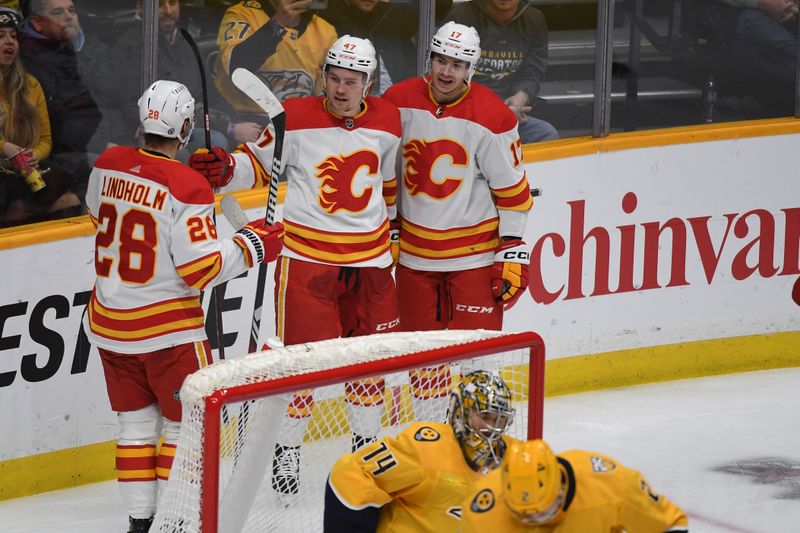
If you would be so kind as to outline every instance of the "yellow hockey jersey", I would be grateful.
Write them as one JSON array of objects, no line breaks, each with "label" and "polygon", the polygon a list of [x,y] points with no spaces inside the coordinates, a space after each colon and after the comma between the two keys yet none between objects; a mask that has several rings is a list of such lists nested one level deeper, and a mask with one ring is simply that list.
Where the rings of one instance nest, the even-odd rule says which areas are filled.
[{"label": "yellow hockey jersey", "polygon": [[688,520],[684,512],[667,498],[654,492],[640,472],[622,465],[610,457],[586,451],[574,450],[558,454],[559,461],[566,471],[568,478],[568,489],[561,520],[554,525],[526,526],[512,516],[504,504],[500,469],[495,470],[471,486],[464,504],[461,533],[484,533],[488,531],[507,533],[521,532],[536,533],[683,533],[688,532]]},{"label": "yellow hockey jersey", "polygon": [[[300,25],[296,28],[286,28],[286,32],[277,43],[275,50],[264,50],[265,60],[255,73],[265,81],[275,95],[282,101],[290,97],[317,95],[322,93],[322,68],[329,48],[337,38],[336,32],[332,25],[317,15],[307,12],[302,16]],[[251,0],[235,4],[226,11],[221,22],[217,38],[217,45],[220,51],[220,68],[215,79],[215,84],[222,95],[240,112],[264,113],[261,109],[234,87],[230,79],[230,60],[233,49],[270,21],[270,15],[274,10],[268,0],[261,2]]]},{"label": "yellow hockey jersey", "polygon": [[377,532],[408,533],[438,533],[458,530],[461,514],[461,507],[471,483],[477,482],[484,474],[472,470],[467,464],[451,427],[446,423],[420,422],[411,425],[395,437],[384,438],[338,460],[331,472],[329,486],[342,504],[351,509],[357,510],[372,507],[381,507]]},{"label": "yellow hockey jersey", "polygon": [[[287,184],[283,214],[285,230],[283,256],[324,264],[384,268],[391,264],[389,233],[389,220],[396,216],[397,181],[395,177],[395,163],[401,135],[400,115],[396,107],[382,99],[368,96],[363,103],[361,113],[351,118],[344,118],[328,111],[325,97],[292,98],[284,102],[286,124],[281,161]],[[274,146],[274,134],[267,128],[256,142],[243,144],[233,155],[236,161],[233,178],[224,190],[234,190],[269,184]]]},{"label": "yellow hockey jersey", "polygon": [[88,337],[92,344],[118,353],[146,353],[173,346],[206,339],[200,296],[203,289],[236,277],[253,264],[253,258],[239,235],[231,239],[218,240],[214,219],[214,197],[208,182],[198,173],[179,162],[146,150],[129,147],[114,147],[105,151],[96,161],[89,179],[86,201],[91,219],[97,229],[95,241],[95,269],[97,278],[88,308]]},{"label": "yellow hockey jersey", "polygon": [[383,96],[400,109],[403,125],[401,169],[397,173],[402,179],[398,203],[401,219],[400,263],[416,270],[439,271],[456,271],[492,265],[501,236],[523,236],[532,199],[524,169],[516,116],[492,91],[474,81],[460,99],[444,106],[436,102],[425,79],[411,78],[389,88]]}]

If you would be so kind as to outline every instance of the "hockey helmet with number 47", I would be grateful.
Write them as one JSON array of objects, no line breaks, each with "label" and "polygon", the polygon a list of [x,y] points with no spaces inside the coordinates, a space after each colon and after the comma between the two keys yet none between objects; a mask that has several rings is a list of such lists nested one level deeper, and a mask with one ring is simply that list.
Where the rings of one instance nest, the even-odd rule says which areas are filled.
[{"label": "hockey helmet with number 47", "polygon": [[449,411],[449,422],[459,443],[466,461],[473,470],[477,471],[483,468],[494,468],[501,462],[505,449],[505,443],[502,438],[512,423],[514,415],[511,391],[501,378],[488,372],[479,370],[463,376],[462,381],[451,391]]},{"label": "hockey helmet with number 47", "polygon": [[[143,132],[167,138],[174,138],[179,140],[182,148],[188,142],[194,125],[195,101],[187,87],[180,83],[168,80],[158,80],[149,87],[138,101],[141,126]],[[183,127],[188,120],[188,128]]]},{"label": "hockey helmet with number 47", "polygon": [[373,78],[377,65],[377,57],[375,49],[373,45],[369,39],[354,37],[348,35],[344,35],[335,41],[328,51],[325,64],[325,74],[329,66],[335,66],[359,72],[366,74],[364,83],[365,87],[363,96],[366,96]]}]

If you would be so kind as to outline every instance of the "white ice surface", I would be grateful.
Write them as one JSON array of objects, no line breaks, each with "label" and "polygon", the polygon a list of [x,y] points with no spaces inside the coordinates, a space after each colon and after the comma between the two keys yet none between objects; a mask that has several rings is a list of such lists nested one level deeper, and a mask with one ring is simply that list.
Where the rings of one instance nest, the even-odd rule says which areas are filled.
[{"label": "white ice surface", "polygon": [[[546,399],[544,435],[556,451],[577,448],[602,452],[644,472],[653,487],[683,507],[690,514],[690,530],[694,533],[800,533],[800,369],[775,370],[671,382],[580,394]],[[105,482],[77,488],[0,502],[0,531],[7,533],[49,532],[72,533],[123,533],[127,527],[127,517],[114,482]],[[714,471],[716,467],[764,459],[780,459],[787,466],[770,470],[758,477]]]}]

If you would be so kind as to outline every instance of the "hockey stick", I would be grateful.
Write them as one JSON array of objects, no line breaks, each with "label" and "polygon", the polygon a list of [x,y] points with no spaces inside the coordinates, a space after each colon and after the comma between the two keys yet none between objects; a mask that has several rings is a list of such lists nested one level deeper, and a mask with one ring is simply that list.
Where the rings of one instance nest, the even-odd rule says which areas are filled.
[{"label": "hockey stick", "polygon": [[[265,218],[267,224],[274,224],[278,192],[278,183],[282,168],[281,160],[286,120],[284,109],[280,102],[263,81],[248,70],[238,67],[233,73],[231,77],[233,84],[261,108],[269,117],[274,127],[274,146],[269,185]],[[261,263],[258,274],[254,308],[248,350],[249,354],[258,350],[258,341],[267,272],[267,263]]]},{"label": "hockey stick", "polygon": [[[189,45],[193,52],[197,61],[201,82],[203,109],[203,124],[205,139],[205,146],[208,151],[211,152],[210,121],[206,75],[202,59],[198,48],[193,38],[185,28],[180,28],[180,33]],[[222,292],[225,284],[223,283],[218,286],[212,287],[212,298],[215,310],[216,327],[217,345],[220,359],[225,359],[224,342],[224,331],[222,319]],[[216,214],[212,213],[215,225],[216,225]]]}]

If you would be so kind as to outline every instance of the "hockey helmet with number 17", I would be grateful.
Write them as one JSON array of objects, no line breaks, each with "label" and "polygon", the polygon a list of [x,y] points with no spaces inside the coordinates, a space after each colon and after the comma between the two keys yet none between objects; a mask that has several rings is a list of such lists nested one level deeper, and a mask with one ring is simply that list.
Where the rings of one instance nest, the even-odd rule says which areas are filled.
[{"label": "hockey helmet with number 17", "polygon": [[[187,87],[180,83],[168,80],[157,80],[143,94],[138,102],[139,108],[139,116],[143,132],[163,137],[179,139],[182,148],[188,143],[194,125],[195,101]],[[184,126],[188,120],[188,127]]]},{"label": "hockey helmet with number 17", "polygon": [[373,45],[369,39],[354,37],[348,35],[344,35],[335,41],[328,51],[325,64],[325,72],[327,75],[327,67],[334,66],[364,73],[365,75],[364,87],[365,85],[363,96],[366,97],[377,66],[377,57],[375,49]]},{"label": "hockey helmet with number 17", "polygon": [[[435,53],[467,62],[469,66],[465,83],[469,84],[474,73],[481,55],[480,38],[477,30],[473,27],[450,21],[441,26],[431,39],[429,56]],[[428,65],[428,73],[431,65]]]},{"label": "hockey helmet with number 17", "polygon": [[501,378],[488,372],[479,370],[463,376],[461,383],[455,387],[451,393],[449,411],[449,422],[459,443],[465,459],[471,468],[476,471],[485,468],[494,468],[501,462],[506,446],[502,438],[512,423],[514,414],[511,391]]}]

